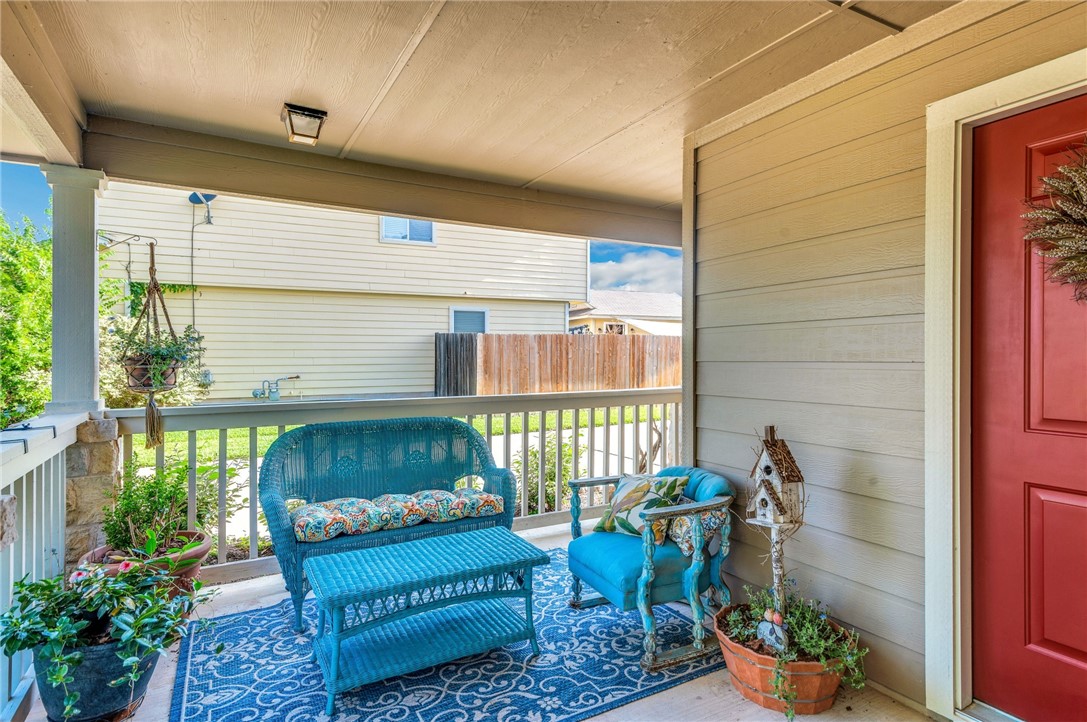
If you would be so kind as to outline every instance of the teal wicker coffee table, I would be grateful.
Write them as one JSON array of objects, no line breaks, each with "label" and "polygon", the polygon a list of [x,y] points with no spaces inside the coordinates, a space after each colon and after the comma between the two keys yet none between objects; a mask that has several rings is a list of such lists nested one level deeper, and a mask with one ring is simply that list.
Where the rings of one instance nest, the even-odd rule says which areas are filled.
[{"label": "teal wicker coffee table", "polygon": [[[532,569],[550,562],[547,554],[500,526],[305,559],[304,570],[316,598],[319,617],[313,652],[325,679],[328,696],[326,714],[333,715],[335,694],[363,685],[527,639],[539,654],[532,614]],[[523,616],[506,599],[521,598],[525,604]]]}]

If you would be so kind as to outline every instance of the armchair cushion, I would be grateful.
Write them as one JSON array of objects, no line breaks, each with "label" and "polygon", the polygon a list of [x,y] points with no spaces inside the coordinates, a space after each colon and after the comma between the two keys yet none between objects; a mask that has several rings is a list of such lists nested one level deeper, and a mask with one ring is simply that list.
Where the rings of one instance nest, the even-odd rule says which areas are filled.
[{"label": "armchair cushion", "polygon": [[[704,537],[704,545],[708,554],[713,555],[720,547],[720,530],[727,520],[728,508],[705,512],[701,514]],[[689,516],[679,516],[672,519],[667,532],[668,538],[675,542],[685,557],[690,557],[694,551],[691,522]],[[684,497],[679,501],[682,505],[693,501]]]},{"label": "armchair cushion", "polygon": [[[637,605],[638,582],[643,570],[644,552],[642,539],[626,534],[594,533],[571,540],[568,549],[570,571],[623,610],[634,610]],[[690,560],[685,557],[674,542],[667,541],[655,549],[653,557],[655,575],[652,588],[652,603],[663,603],[687,598],[684,582],[684,574],[690,567]],[[707,563],[699,579],[699,592],[709,587],[710,571]]]},{"label": "armchair cushion", "polygon": [[[616,532],[641,537],[644,529],[644,521],[640,518],[641,511],[666,506],[673,506],[677,504],[688,482],[688,476],[663,476],[623,475],[604,514],[596,526],[594,531],[603,532]],[[653,534],[657,544],[662,544],[665,540],[667,521],[653,522]]]}]

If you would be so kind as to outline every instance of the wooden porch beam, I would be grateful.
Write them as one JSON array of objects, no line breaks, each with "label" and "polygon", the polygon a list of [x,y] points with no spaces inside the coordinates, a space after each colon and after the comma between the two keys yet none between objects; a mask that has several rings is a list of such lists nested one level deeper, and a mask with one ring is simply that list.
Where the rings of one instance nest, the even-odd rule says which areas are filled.
[{"label": "wooden porch beam", "polygon": [[680,245],[680,216],[679,212],[536,190],[357,161],[91,115],[83,144],[85,167],[101,170],[114,179],[369,212],[579,237],[676,246]]},{"label": "wooden porch beam", "polygon": [[902,32],[904,28],[855,6],[859,0],[822,0],[826,5],[830,5],[836,13],[862,19],[874,28],[878,28],[886,35],[896,35]]},{"label": "wooden porch beam", "polygon": [[[34,159],[75,166],[81,161],[81,132],[86,120],[85,110],[30,3],[0,2],[0,46],[2,53],[0,64],[0,86],[3,108],[9,112],[37,148],[40,155]],[[32,159],[9,157],[8,159],[27,160]]]}]

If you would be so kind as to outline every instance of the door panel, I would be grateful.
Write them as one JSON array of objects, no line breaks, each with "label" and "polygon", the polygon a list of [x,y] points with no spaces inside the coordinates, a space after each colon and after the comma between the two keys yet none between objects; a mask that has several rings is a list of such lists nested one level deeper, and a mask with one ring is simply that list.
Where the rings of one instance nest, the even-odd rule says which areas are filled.
[{"label": "door panel", "polygon": [[1087,139],[1087,96],[1081,96],[979,127],[974,132],[972,235],[972,388],[973,682],[975,698],[1025,720],[1087,720],[1087,305],[1072,302],[1070,289],[1045,280],[1042,260],[1024,243],[1023,199],[1046,200],[1037,180],[1068,161],[1067,150]]}]

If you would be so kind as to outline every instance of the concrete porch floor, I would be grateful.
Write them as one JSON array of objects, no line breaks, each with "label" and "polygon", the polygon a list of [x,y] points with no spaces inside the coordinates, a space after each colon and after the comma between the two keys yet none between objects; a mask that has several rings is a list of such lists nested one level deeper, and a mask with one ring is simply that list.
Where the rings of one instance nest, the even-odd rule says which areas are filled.
[{"label": "concrete porch floor", "polygon": [[[786,718],[781,714],[761,708],[744,699],[732,688],[725,671],[720,670],[592,718],[590,722],[694,722],[703,720],[717,722],[780,721]],[[861,690],[843,690],[830,710],[818,716],[820,722],[852,721],[857,722],[917,721],[928,718],[867,686]],[[201,616],[207,618],[273,605],[287,597],[280,576],[278,574],[219,586],[220,592],[203,610]],[[165,722],[169,721],[177,658],[176,647],[157,667],[143,705],[131,719],[135,722]],[[520,532],[520,536],[543,549],[565,548],[571,539],[568,526],[562,525]],[[27,722],[46,722],[46,715],[36,699]]]}]

